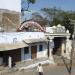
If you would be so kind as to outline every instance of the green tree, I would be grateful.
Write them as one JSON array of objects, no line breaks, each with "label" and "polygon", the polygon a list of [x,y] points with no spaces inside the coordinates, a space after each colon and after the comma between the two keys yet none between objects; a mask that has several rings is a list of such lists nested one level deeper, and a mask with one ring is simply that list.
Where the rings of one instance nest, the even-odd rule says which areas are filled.
[{"label": "green tree", "polygon": [[36,0],[27,0],[28,5],[27,10],[29,9],[30,5],[30,4],[34,4]]},{"label": "green tree", "polygon": [[[29,11],[30,4],[33,4],[37,1],[35,0],[27,0],[27,7],[23,8],[25,7],[21,7],[21,11],[23,16],[24,16],[24,11]],[[22,1],[21,5],[23,2],[23,5],[26,0],[22,0]]]},{"label": "green tree", "polygon": [[33,13],[32,14],[32,19],[37,22],[42,26],[46,26],[48,21],[46,18],[39,13],[37,12]]},{"label": "green tree", "polygon": [[57,18],[53,18],[53,22],[52,20],[51,25],[52,27],[53,25],[56,26],[59,24],[61,24],[61,20],[60,20]]},{"label": "green tree", "polygon": [[64,18],[61,24],[64,26],[65,26],[66,30],[68,29],[72,35],[74,30],[74,25],[72,25],[68,17],[64,17]]},{"label": "green tree", "polygon": [[75,12],[73,11],[66,11],[59,9],[58,10],[55,6],[54,8],[45,8],[41,9],[45,14],[46,15],[50,18],[49,19],[51,26],[56,25],[60,23],[61,25],[65,26],[65,28],[69,30],[71,34],[73,34],[74,26],[71,24],[69,19],[73,19],[74,21],[75,17]]}]

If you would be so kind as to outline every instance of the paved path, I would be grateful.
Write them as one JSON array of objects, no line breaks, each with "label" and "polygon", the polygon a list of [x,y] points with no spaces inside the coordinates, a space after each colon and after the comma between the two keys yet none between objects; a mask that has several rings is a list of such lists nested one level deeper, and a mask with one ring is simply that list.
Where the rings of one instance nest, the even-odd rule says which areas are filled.
[{"label": "paved path", "polygon": [[[59,66],[53,65],[49,65],[47,66],[43,66],[44,70],[44,75],[69,75],[71,74],[68,74],[68,72],[66,68],[64,67],[66,66]],[[21,71],[11,72],[4,74],[0,74],[1,75],[38,75],[37,70],[36,72],[36,68],[32,69],[30,69]],[[75,67],[73,67],[72,72],[72,74],[71,75],[75,75]]]}]

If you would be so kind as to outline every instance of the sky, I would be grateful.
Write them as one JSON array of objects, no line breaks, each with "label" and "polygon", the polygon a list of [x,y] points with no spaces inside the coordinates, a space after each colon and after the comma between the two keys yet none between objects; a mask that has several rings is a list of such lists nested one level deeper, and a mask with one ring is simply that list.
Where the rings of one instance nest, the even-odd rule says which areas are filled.
[{"label": "sky", "polygon": [[[31,18],[32,14],[32,13],[37,12],[41,13],[39,10],[42,8],[50,8],[55,7],[59,9],[60,9],[67,11],[71,11],[69,10],[75,11],[75,0],[35,0],[37,1],[33,4],[30,4],[29,11],[32,11],[30,12],[26,12],[28,11],[23,12],[25,13],[25,16],[22,16],[22,20],[28,19]],[[27,0],[21,0],[21,7],[27,8]]]},{"label": "sky", "polygon": [[19,12],[21,11],[21,0],[0,0],[0,9],[7,9]]},{"label": "sky", "polygon": [[[35,4],[31,4],[30,6],[30,10],[36,10],[34,11],[39,10],[42,8],[47,7],[55,7],[56,6],[58,8],[65,10],[71,10],[75,11],[75,0],[36,0]],[[21,1],[24,1],[22,0],[0,0],[0,8],[2,9],[6,9],[18,11],[20,12],[21,10]],[[24,6],[23,4],[22,6],[27,7],[27,2],[26,1],[28,0],[24,0],[25,2]]]},{"label": "sky", "polygon": [[[70,10],[75,11],[75,0],[36,0],[35,4],[31,4],[30,7],[31,10],[40,10],[41,8],[48,7],[55,7],[65,10],[65,11]],[[28,0],[25,0],[25,4],[21,6],[27,7],[27,2],[26,1]],[[23,1],[24,0],[22,0],[22,1]]]}]

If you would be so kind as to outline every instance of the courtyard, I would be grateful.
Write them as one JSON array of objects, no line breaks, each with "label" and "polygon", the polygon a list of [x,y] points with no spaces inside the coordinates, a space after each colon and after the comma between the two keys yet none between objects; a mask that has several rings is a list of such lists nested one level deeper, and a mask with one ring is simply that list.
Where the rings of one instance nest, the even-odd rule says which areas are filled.
[{"label": "courtyard", "polygon": [[[72,69],[72,73],[70,74],[69,74],[65,66],[61,66],[51,65],[46,65],[44,66],[43,67],[44,71],[44,75],[75,75],[75,65]],[[32,68],[34,69],[30,69],[19,71],[11,71],[7,73],[4,73],[0,74],[1,75],[38,75],[38,73],[36,69],[37,68]]]}]

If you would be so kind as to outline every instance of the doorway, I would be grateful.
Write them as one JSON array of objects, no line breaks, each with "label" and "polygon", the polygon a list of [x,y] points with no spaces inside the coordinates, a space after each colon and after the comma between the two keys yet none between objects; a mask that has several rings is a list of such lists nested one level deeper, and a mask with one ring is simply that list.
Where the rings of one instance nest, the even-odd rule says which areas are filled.
[{"label": "doorway", "polygon": [[51,52],[55,55],[61,55],[61,51],[62,39],[64,38],[60,37],[55,37],[54,40],[54,45],[53,52]]},{"label": "doorway", "polygon": [[37,45],[33,46],[31,46],[31,58],[34,59],[37,57]]}]

